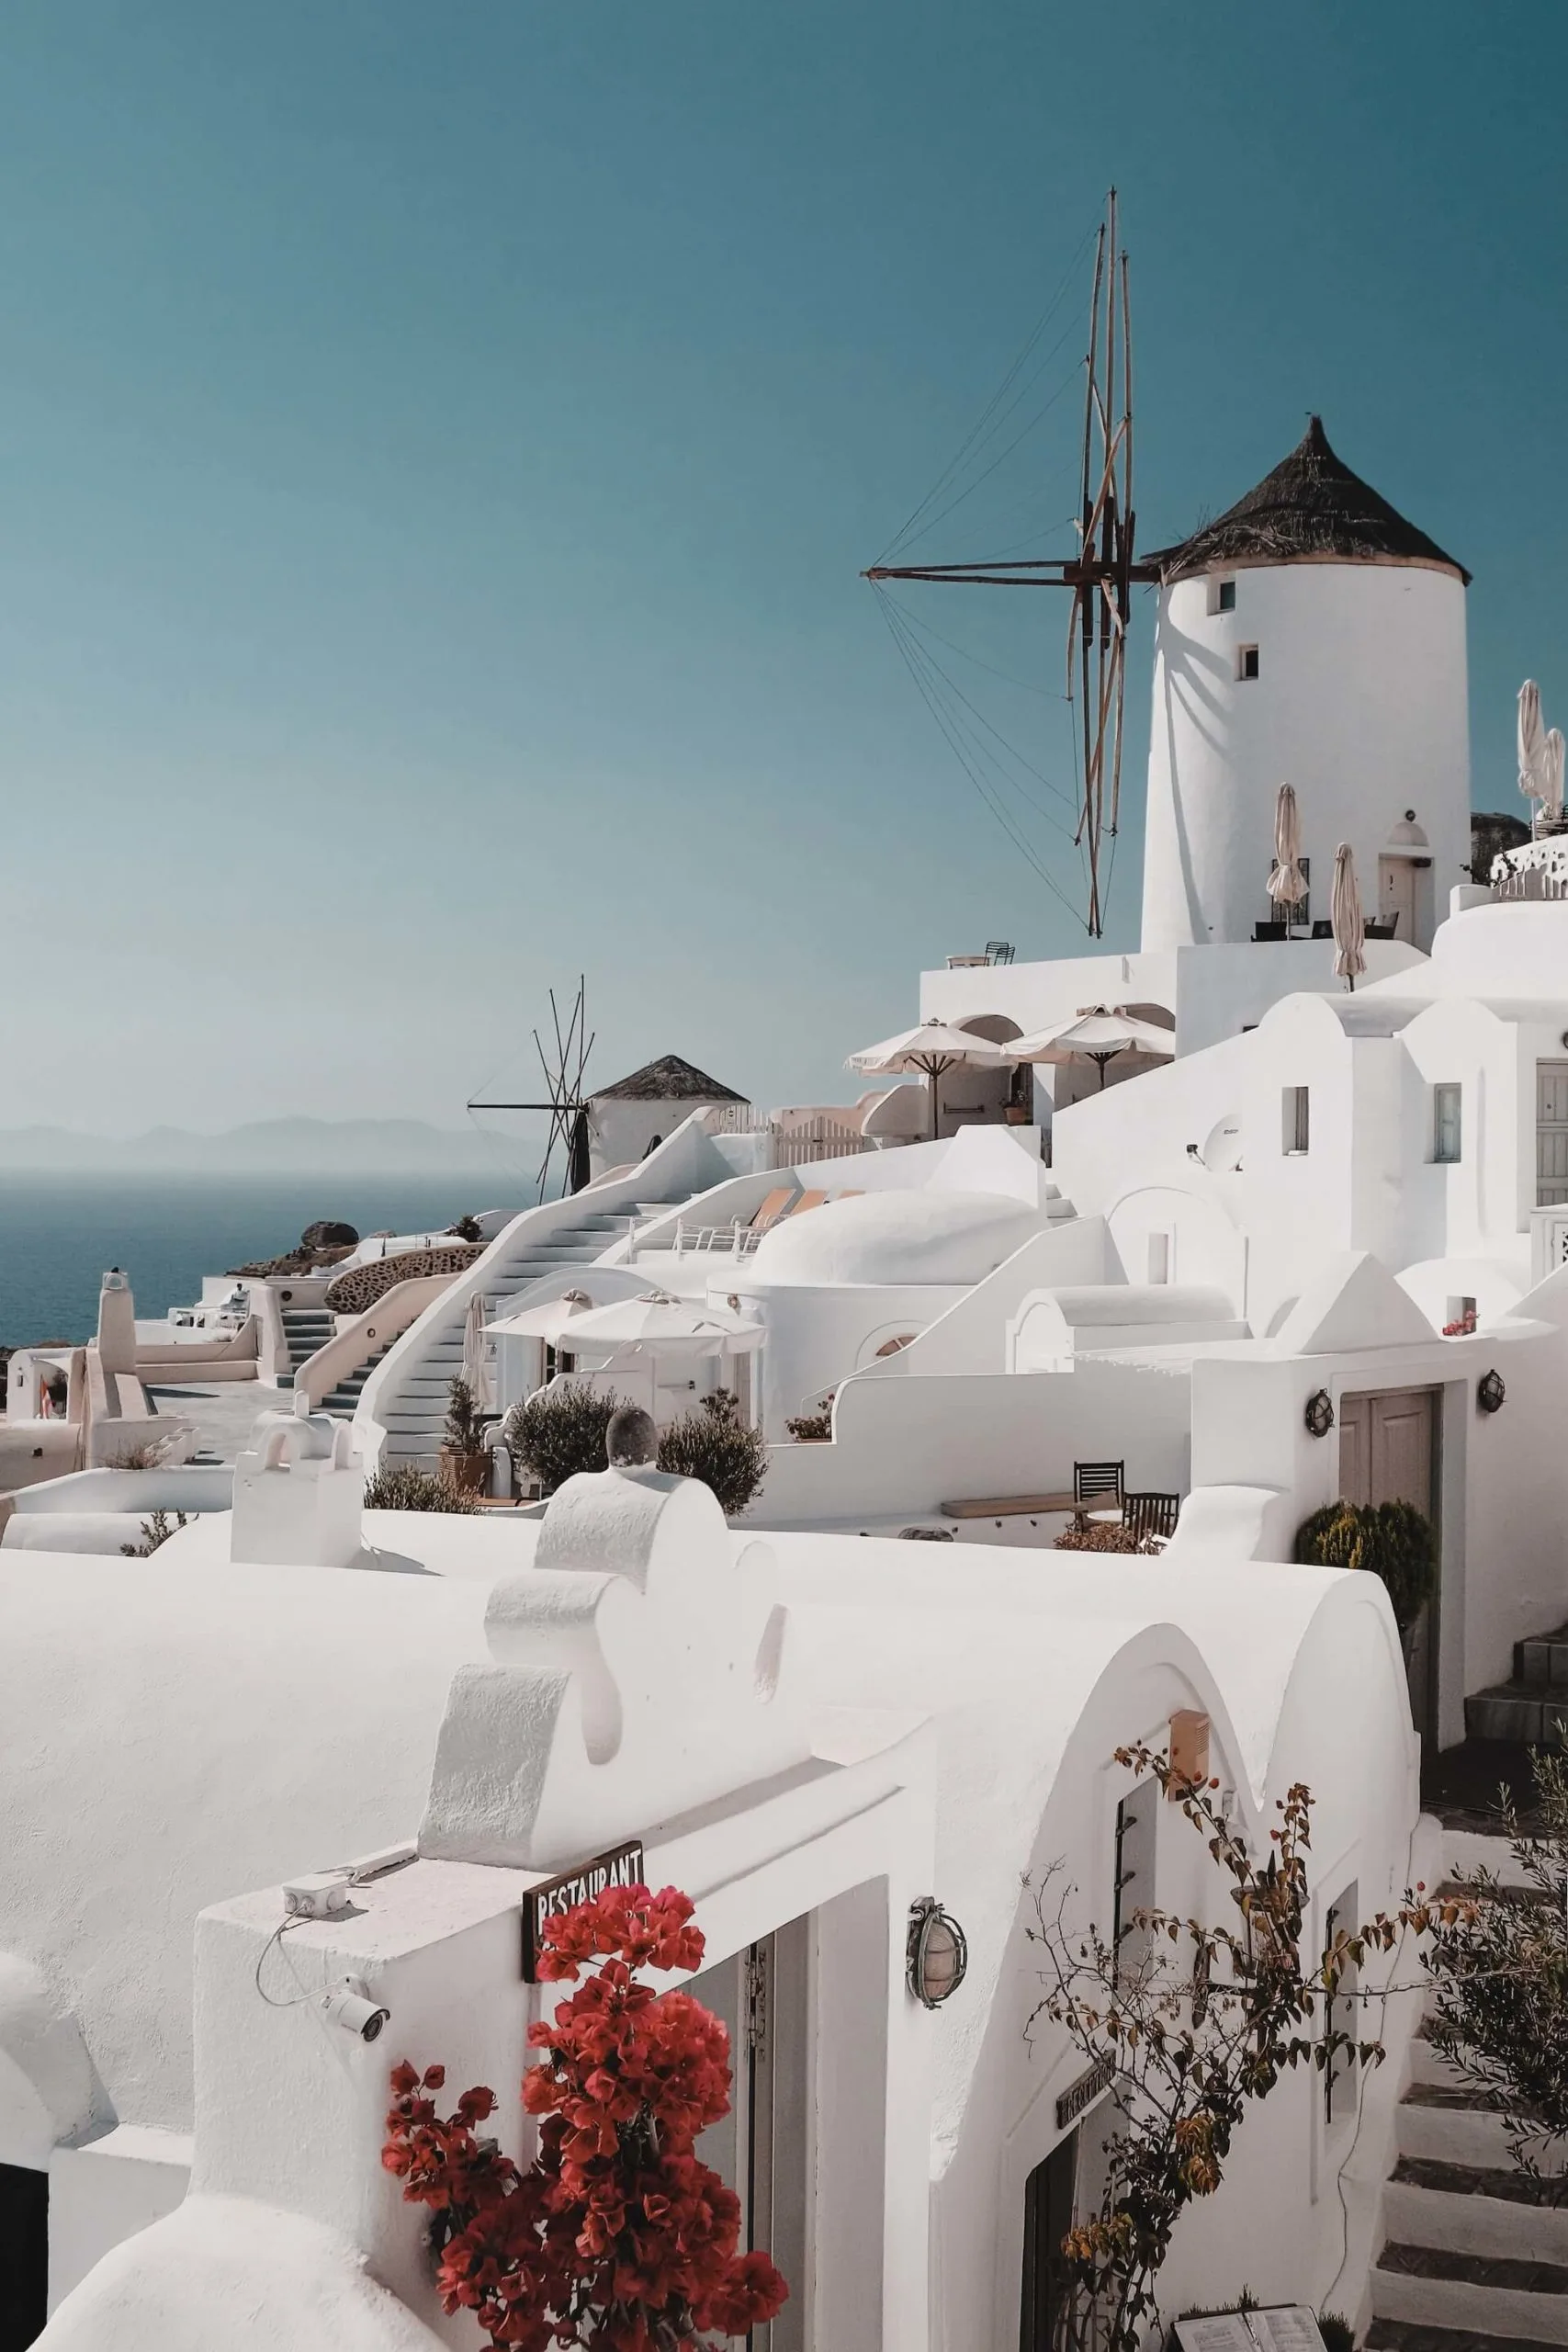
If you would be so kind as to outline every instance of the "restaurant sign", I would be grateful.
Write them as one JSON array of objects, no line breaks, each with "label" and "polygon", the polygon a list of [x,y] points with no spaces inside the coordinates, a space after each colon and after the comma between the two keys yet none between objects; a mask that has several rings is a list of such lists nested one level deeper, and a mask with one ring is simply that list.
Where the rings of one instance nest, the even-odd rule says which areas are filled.
[{"label": "restaurant sign", "polygon": [[1060,2132],[1066,2132],[1111,2086],[1114,2071],[1112,2061],[1106,2056],[1082,2075],[1055,2101],[1056,2128]]},{"label": "restaurant sign", "polygon": [[536,1964],[546,1920],[601,1896],[609,1887],[626,1888],[644,1883],[644,1854],[640,1840],[631,1840],[531,1888],[524,1897],[522,1922],[522,1973],[525,1983],[536,1983]]}]

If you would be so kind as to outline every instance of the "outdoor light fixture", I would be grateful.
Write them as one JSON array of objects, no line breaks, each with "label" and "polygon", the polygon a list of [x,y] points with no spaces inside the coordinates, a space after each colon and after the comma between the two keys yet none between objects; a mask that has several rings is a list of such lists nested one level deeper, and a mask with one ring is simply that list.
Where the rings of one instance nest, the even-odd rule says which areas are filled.
[{"label": "outdoor light fixture", "polygon": [[1335,1414],[1331,1399],[1326,1390],[1319,1389],[1307,1401],[1304,1413],[1305,1427],[1314,1438],[1325,1437],[1335,1425]]},{"label": "outdoor light fixture", "polygon": [[933,1896],[919,1897],[911,1905],[907,1942],[907,1979],[910,1992],[924,2007],[934,2009],[945,2002],[963,1982],[967,1969],[967,1944],[963,1929]]},{"label": "outdoor light fixture", "polygon": [[1506,1399],[1506,1389],[1502,1376],[1493,1368],[1482,1376],[1477,1386],[1477,1402],[1481,1411],[1493,1415],[1501,1408]]}]

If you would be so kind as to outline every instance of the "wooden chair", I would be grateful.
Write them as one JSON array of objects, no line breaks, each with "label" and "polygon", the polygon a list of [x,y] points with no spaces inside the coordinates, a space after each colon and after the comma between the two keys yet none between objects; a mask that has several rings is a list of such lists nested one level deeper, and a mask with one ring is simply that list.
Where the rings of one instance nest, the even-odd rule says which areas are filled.
[{"label": "wooden chair", "polygon": [[1122,1505],[1124,1489],[1124,1462],[1074,1462],[1074,1499],[1076,1508],[1082,1510],[1091,1503],[1113,1503],[1118,1506]]},{"label": "wooden chair", "polygon": [[1179,1494],[1145,1490],[1126,1493],[1122,1499],[1122,1526],[1139,1543],[1151,1536],[1168,1540],[1174,1534],[1180,1504]]},{"label": "wooden chair", "polygon": [[792,1187],[782,1187],[769,1193],[754,1213],[749,1223],[742,1224],[738,1220],[732,1229],[735,1252],[743,1256],[754,1250],[763,1237],[811,1196],[805,1194],[796,1195]]}]

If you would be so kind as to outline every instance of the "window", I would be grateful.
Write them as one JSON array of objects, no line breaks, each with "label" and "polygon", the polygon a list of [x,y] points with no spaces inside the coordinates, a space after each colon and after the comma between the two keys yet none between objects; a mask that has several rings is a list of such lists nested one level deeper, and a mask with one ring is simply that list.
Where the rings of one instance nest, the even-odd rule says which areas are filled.
[{"label": "window", "polygon": [[1282,1152],[1288,1156],[1304,1155],[1309,1151],[1310,1136],[1309,1088],[1297,1086],[1282,1090]]},{"label": "window", "polygon": [[1256,681],[1259,675],[1259,650],[1258,645],[1244,645],[1237,649],[1237,678],[1243,681]]},{"label": "window", "polygon": [[1433,1160],[1441,1163],[1458,1163],[1461,1158],[1461,1111],[1462,1087],[1458,1083],[1438,1083],[1433,1088]]},{"label": "window", "polygon": [[1223,613],[1235,610],[1236,602],[1236,582],[1233,579],[1220,581],[1217,585],[1217,595],[1216,609]]},{"label": "window", "polygon": [[[1342,2051],[1325,2075],[1325,2119],[1332,2128],[1354,2114],[1359,2092],[1359,2061],[1353,2050]],[[1356,2039],[1360,2036],[1362,2003],[1358,1999],[1359,1972],[1354,1962],[1348,1961],[1341,1969],[1335,1995],[1325,2004],[1327,2028]],[[1353,1933],[1358,1924],[1359,1894],[1354,1881],[1328,1908],[1325,1923],[1325,1947],[1339,1932]]]},{"label": "window", "polygon": [[1118,1973],[1137,1973],[1147,1964],[1153,1951],[1152,1930],[1135,1921],[1134,1914],[1152,1910],[1156,1901],[1156,1838],[1159,1789],[1155,1780],[1145,1780],[1117,1804],[1115,1829],[1112,1923],[1112,1946]]},{"label": "window", "polygon": [[1168,1285],[1171,1279],[1171,1234],[1168,1231],[1156,1231],[1146,1235],[1146,1280],[1150,1285]]}]

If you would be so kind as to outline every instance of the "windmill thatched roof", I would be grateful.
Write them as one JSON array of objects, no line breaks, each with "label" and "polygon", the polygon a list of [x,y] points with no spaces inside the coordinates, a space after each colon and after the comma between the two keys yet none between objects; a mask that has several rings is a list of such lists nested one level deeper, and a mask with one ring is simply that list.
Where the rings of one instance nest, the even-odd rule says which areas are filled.
[{"label": "windmill thatched roof", "polygon": [[1166,582],[1238,563],[1280,563],[1303,560],[1357,561],[1396,560],[1450,570],[1468,584],[1470,573],[1345,465],[1328,444],[1320,417],[1314,415],[1301,443],[1238,503],[1184,541],[1151,557]]},{"label": "windmill thatched roof", "polygon": [[664,1055],[614,1084],[593,1089],[593,1098],[654,1101],[688,1101],[710,1102],[745,1102],[748,1099],[707,1076],[678,1055]]}]

